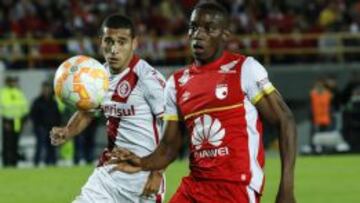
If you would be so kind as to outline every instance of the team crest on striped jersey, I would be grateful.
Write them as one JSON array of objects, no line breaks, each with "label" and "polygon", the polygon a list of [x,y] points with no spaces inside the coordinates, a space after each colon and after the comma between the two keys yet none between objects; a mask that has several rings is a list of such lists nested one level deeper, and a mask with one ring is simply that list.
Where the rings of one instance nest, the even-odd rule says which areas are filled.
[{"label": "team crest on striped jersey", "polygon": [[125,98],[129,95],[131,91],[131,87],[129,82],[126,80],[125,80],[121,82],[118,87],[117,92],[120,97]]}]

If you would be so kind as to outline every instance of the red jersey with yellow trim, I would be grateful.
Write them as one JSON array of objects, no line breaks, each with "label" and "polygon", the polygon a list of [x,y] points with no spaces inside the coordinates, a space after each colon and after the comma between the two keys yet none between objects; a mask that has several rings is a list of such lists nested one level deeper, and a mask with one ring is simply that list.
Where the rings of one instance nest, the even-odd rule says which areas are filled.
[{"label": "red jersey with yellow trim", "polygon": [[263,171],[264,161],[264,152],[262,140],[262,125],[257,111],[254,105],[261,99],[263,95],[271,93],[274,89],[268,78],[266,70],[253,58],[227,52],[224,52],[222,56],[212,63],[201,66],[192,65],[173,74],[168,81],[165,91],[165,120],[172,120],[183,119],[190,134],[190,168],[192,176],[205,179],[215,179],[241,182],[248,185],[256,191],[261,193],[264,177]]}]

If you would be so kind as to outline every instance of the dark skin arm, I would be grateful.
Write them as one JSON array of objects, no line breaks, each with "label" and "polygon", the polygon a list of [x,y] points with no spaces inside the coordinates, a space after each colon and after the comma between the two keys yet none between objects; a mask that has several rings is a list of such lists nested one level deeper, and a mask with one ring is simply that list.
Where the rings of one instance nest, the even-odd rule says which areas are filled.
[{"label": "dark skin arm", "polygon": [[276,199],[276,203],[292,203],[296,202],[294,195],[294,175],[295,163],[297,147],[297,138],[295,122],[294,118],[292,113],[278,92],[276,90],[270,94],[263,97],[256,105],[256,107],[262,117],[272,124],[279,128],[280,132],[279,142],[280,146],[281,166],[281,178],[278,193]]},{"label": "dark skin arm", "polygon": [[[296,153],[296,130],[294,117],[278,92],[276,91],[262,98],[256,105],[256,107],[263,118],[280,129],[280,139],[281,171],[281,181],[276,199],[276,203],[295,203],[294,190],[294,173]],[[112,157],[115,157],[109,163],[117,164],[113,169],[130,173],[134,173],[143,170],[157,170],[165,168],[175,159],[181,145],[181,136],[179,124],[177,121],[170,121],[165,126],[165,132],[164,137],[158,148],[149,156],[141,158],[126,150],[122,149],[117,149],[113,151]]]},{"label": "dark skin arm", "polygon": [[165,123],[165,127],[164,136],[155,151],[151,154],[145,157],[141,158],[133,153],[126,149],[120,148],[114,148],[109,155],[110,159],[106,164],[116,164],[110,172],[117,171],[115,170],[123,171],[129,173],[135,173],[141,171],[151,171],[147,182],[144,188],[142,195],[146,197],[158,192],[162,181],[162,176],[163,170],[159,170],[167,167],[171,162],[175,160],[177,156],[182,143],[182,139],[181,135],[180,126],[181,123],[177,121],[169,121]]},{"label": "dark skin arm", "polygon": [[182,141],[180,126],[178,121],[167,121],[165,124],[164,136],[156,150],[150,155],[141,159],[141,165],[144,171],[145,170],[160,170],[166,168],[169,164],[175,160],[181,147]]},{"label": "dark skin arm", "polygon": [[151,171],[165,169],[169,164],[175,160],[177,156],[181,146],[182,142],[181,130],[179,121],[166,121],[165,124],[164,136],[161,141],[159,145],[154,152],[147,156],[142,158],[139,157],[126,149],[116,148],[112,151],[111,157],[114,157],[106,164],[116,164],[113,170],[118,170],[123,171],[129,173],[135,173],[142,170],[145,171]]}]

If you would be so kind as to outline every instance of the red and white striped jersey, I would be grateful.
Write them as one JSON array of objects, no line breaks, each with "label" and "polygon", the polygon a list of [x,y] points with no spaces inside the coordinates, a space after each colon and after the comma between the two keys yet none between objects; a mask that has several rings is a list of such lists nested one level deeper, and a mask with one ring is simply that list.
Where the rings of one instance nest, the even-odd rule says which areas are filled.
[{"label": "red and white striped jersey", "polygon": [[[109,151],[115,146],[124,148],[129,150],[141,157],[148,155],[156,148],[161,138],[159,118],[164,113],[164,91],[165,81],[162,75],[145,61],[135,56],[131,60],[128,68],[116,75],[111,75],[108,66],[105,65],[110,74],[110,80],[109,89],[101,105],[101,108],[107,120],[106,127],[107,125],[108,147]],[[120,184],[125,185],[127,189],[131,191],[142,192],[145,183],[148,177],[149,172],[141,172],[134,174],[128,174],[121,172],[115,172],[110,175]],[[102,163],[104,160],[100,160]]]},{"label": "red and white striped jersey", "polygon": [[217,179],[241,182],[248,185],[261,194],[264,178],[263,168],[264,164],[264,154],[262,132],[262,125],[255,104],[266,94],[270,94],[275,89],[269,80],[265,68],[251,57],[224,52],[223,56],[211,63],[201,66],[192,65],[176,72],[169,78],[165,91],[165,120],[184,120],[190,134],[190,165],[191,175],[198,178],[211,179]]}]

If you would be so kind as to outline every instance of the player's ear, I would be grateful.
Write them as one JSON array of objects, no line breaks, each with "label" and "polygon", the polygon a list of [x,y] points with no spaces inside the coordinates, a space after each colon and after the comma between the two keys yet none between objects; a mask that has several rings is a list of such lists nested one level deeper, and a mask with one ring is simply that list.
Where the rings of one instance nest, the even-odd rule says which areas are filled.
[{"label": "player's ear", "polygon": [[135,50],[138,46],[138,38],[136,37],[134,37],[132,43],[133,50]]},{"label": "player's ear", "polygon": [[231,33],[229,29],[224,29],[222,35],[223,42],[224,40],[225,42],[228,41],[231,35]]},{"label": "player's ear", "polygon": [[100,36],[96,38],[96,42],[99,48],[100,53],[104,54],[104,50],[103,45],[102,35],[100,35]]}]

